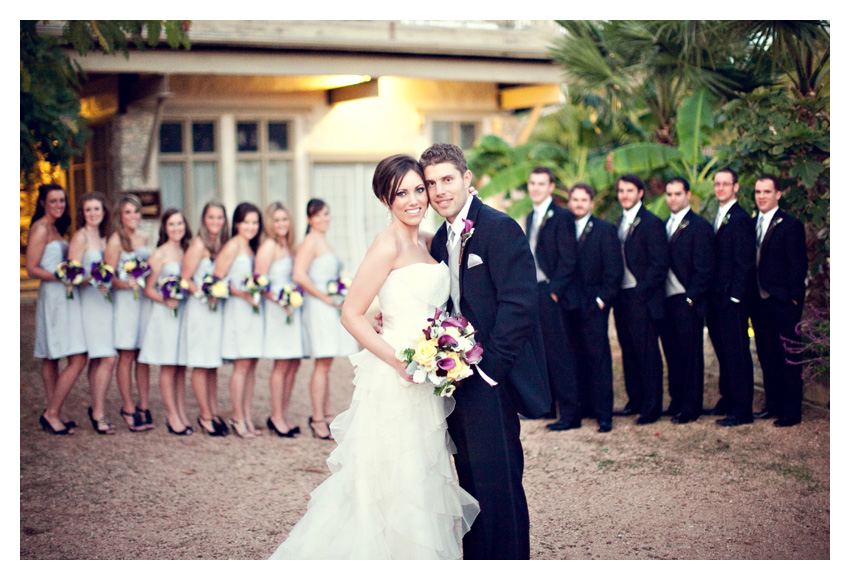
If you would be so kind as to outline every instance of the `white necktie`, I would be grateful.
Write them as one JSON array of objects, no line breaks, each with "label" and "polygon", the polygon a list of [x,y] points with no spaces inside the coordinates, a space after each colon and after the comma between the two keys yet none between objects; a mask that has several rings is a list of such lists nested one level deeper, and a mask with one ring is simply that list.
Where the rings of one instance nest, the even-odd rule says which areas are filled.
[{"label": "white necktie", "polygon": [[675,231],[674,226],[675,221],[673,217],[672,216],[668,219],[667,226],[667,233],[668,241],[672,236],[673,232]]},{"label": "white necktie", "polygon": [[764,216],[760,215],[757,226],[757,246],[759,249],[762,243],[763,231]]}]

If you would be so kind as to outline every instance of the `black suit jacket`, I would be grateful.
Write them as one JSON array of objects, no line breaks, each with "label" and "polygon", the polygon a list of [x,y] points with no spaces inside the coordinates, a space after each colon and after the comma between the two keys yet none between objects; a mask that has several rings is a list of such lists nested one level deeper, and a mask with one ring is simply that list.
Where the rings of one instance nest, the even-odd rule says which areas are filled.
[{"label": "black suit jacket", "polygon": [[608,306],[612,305],[618,293],[624,272],[621,250],[615,226],[591,215],[577,244],[578,255],[575,280],[575,289],[571,296],[571,307],[583,312],[599,310],[596,301],[597,296]]},{"label": "black suit jacket", "polygon": [[[460,310],[477,331],[476,339],[482,343],[484,354],[478,367],[505,390],[522,415],[533,418],[551,411],[551,398],[538,314],[538,296],[534,262],[527,239],[518,223],[506,214],[485,205],[474,197],[467,218],[474,223],[474,232],[461,250],[460,285]],[[447,231],[445,222],[432,239],[431,256],[448,264]],[[480,264],[469,267],[472,254],[481,260]]]},{"label": "black suit jacket", "polygon": [[756,238],[751,216],[736,202],[730,208],[720,227],[714,235],[714,253],[715,267],[711,287],[712,299],[718,305],[726,305],[732,297],[744,303],[746,299],[754,279],[756,256]]},{"label": "black suit jacket", "polygon": [[[535,254],[540,268],[545,274],[549,281],[552,292],[558,297],[559,303],[568,303],[568,293],[573,289],[577,256],[576,247],[574,215],[569,211],[557,205],[553,199],[550,203],[539,230]],[[526,217],[526,234],[530,236],[533,216],[533,212]]]},{"label": "black suit jacket", "polygon": [[[537,303],[537,282],[531,250],[521,227],[508,215],[485,205],[476,197],[472,202],[467,219],[473,222],[475,231],[461,250],[460,285],[460,310],[477,331],[476,337],[484,349],[484,355],[478,366],[488,376],[505,389],[520,413],[531,419],[549,412],[552,404]],[[449,257],[446,245],[447,234],[445,222],[437,231],[431,243],[431,257],[448,265]],[[474,253],[483,263],[470,267],[470,258]]]},{"label": "black suit jacket", "polygon": [[[646,305],[653,320],[663,319],[664,297],[664,284],[669,266],[669,257],[665,224],[642,204],[630,229],[624,245],[625,263],[637,281],[636,292],[639,300]],[[618,224],[623,220],[622,215]]]},{"label": "black suit jacket", "polygon": [[[777,209],[771,220],[762,242],[757,268],[758,282],[764,290],[777,299],[785,301],[794,301],[798,304],[802,304],[805,296],[805,283],[808,267],[808,261],[804,226],[799,220]],[[751,220],[751,227],[754,233],[757,227],[758,214]],[[753,297],[758,297],[758,290],[754,284],[751,288]]]},{"label": "black suit jacket", "polygon": [[692,307],[698,316],[702,317],[706,316],[708,290],[713,272],[713,254],[712,243],[714,234],[712,226],[702,217],[689,210],[683,218],[668,242],[670,253],[671,268],[676,277],[686,289],[686,297],[691,299]]}]

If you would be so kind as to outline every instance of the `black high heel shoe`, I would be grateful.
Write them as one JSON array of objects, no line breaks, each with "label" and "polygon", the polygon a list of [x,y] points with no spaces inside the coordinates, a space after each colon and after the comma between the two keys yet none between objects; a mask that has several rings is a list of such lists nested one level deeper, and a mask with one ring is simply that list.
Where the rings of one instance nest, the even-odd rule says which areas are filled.
[{"label": "black high heel shoe", "polygon": [[136,414],[138,414],[140,418],[141,423],[140,424],[143,430],[151,430],[155,428],[153,422],[151,413],[149,409],[145,409],[143,410],[136,406]]},{"label": "black high heel shoe", "polygon": [[108,421],[104,416],[97,420],[93,418],[93,412],[92,407],[88,407],[88,415],[94,431],[101,435],[111,435],[115,434],[115,426]]},{"label": "black high heel shoe", "polygon": [[332,434],[330,433],[329,424],[328,427],[329,431],[328,435],[324,436],[318,436],[313,426],[315,424],[324,423],[327,425],[327,421],[319,421],[321,422],[314,421],[312,415],[309,418],[308,424],[311,430],[313,438],[318,438],[324,440],[332,440]]},{"label": "black high heel shoe", "polygon": [[295,428],[291,429],[287,432],[283,432],[279,431],[269,416],[266,422],[268,429],[276,434],[280,437],[294,438],[295,433]]},{"label": "black high heel shoe", "polygon": [[[122,407],[120,410],[120,414],[124,419],[128,427],[131,432],[140,432],[146,430],[144,426],[144,421],[140,415],[136,412],[129,413],[124,411]],[[126,420],[129,418],[132,420],[132,424]]]},{"label": "black high heel shoe", "polygon": [[58,430],[54,429],[47,419],[44,417],[44,413],[40,417],[39,421],[43,429],[43,430],[55,435],[69,435],[71,434],[68,427],[63,428],[65,429]]},{"label": "black high heel shoe", "polygon": [[199,416],[197,419],[197,423],[205,433],[212,437],[218,437],[226,435],[226,432],[222,432],[218,425],[214,419],[204,419],[204,421],[209,421],[212,425],[212,431],[210,431],[204,426],[202,422],[202,418]]},{"label": "black high heel shoe", "polygon": [[166,423],[169,433],[179,436],[184,436],[192,434],[193,431],[190,428],[186,427],[181,431],[177,431],[172,428],[167,419],[166,418]]},{"label": "black high heel shoe", "polygon": [[214,415],[212,420],[217,429],[225,436],[229,433],[229,430],[226,423],[219,415]]}]

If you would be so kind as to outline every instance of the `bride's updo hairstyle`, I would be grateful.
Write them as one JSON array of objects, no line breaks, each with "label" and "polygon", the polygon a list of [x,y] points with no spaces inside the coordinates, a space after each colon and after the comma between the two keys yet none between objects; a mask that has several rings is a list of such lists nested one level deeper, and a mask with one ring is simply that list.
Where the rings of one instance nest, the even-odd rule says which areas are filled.
[{"label": "bride's updo hairstyle", "polygon": [[372,189],[377,198],[388,207],[391,207],[397,195],[397,190],[401,182],[410,171],[414,171],[422,178],[423,184],[425,180],[424,173],[420,165],[413,157],[403,154],[397,154],[382,160],[376,168],[372,182]]}]

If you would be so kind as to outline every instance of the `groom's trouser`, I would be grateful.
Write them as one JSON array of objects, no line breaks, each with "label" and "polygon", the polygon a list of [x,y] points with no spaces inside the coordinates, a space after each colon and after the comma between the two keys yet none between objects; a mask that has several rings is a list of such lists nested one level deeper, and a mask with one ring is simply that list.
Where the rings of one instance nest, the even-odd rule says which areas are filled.
[{"label": "groom's trouser", "polygon": [[492,387],[476,374],[461,383],[455,393],[456,407],[447,420],[450,434],[457,449],[455,462],[461,487],[478,500],[480,512],[470,530],[463,538],[463,559],[530,559],[528,508],[522,484],[523,454],[520,439],[520,424],[516,409],[502,386]]}]

